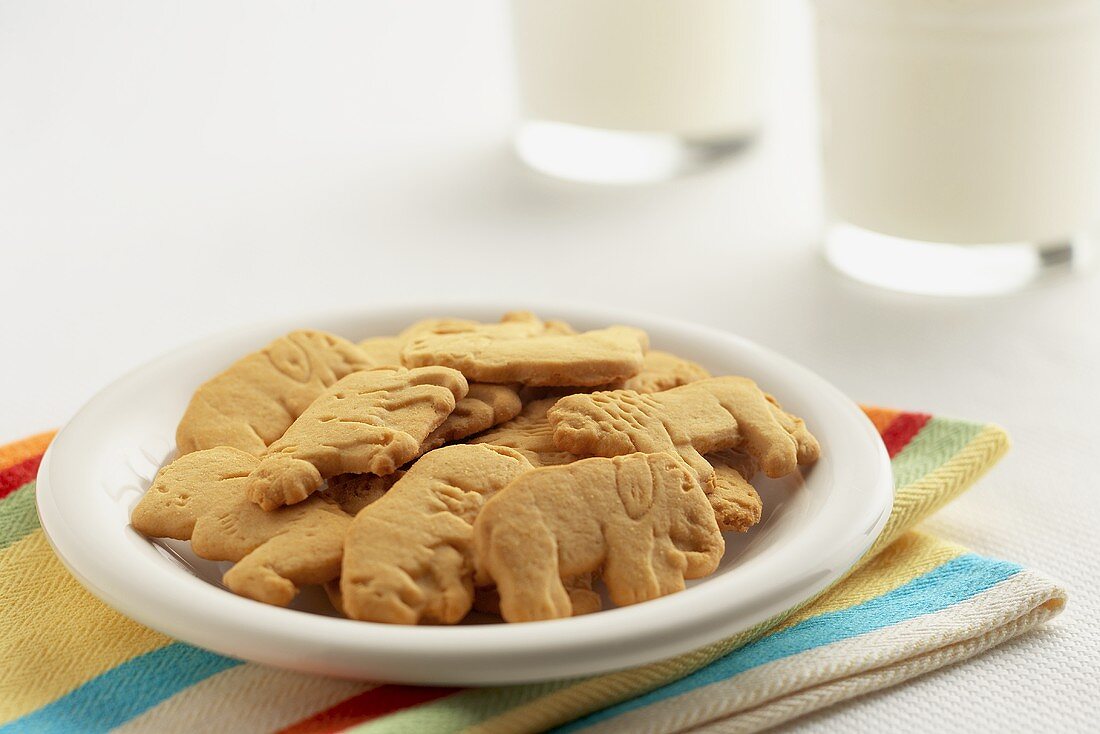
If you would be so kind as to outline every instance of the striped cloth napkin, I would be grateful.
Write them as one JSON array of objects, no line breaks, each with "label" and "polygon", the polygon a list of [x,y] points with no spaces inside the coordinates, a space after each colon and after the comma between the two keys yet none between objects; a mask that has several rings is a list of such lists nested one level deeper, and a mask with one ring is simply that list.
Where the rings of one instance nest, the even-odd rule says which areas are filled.
[{"label": "striped cloth napkin", "polygon": [[38,525],[34,504],[34,476],[51,435],[39,435],[0,449],[0,661],[0,732],[251,732],[526,732],[550,729],[560,732],[753,732],[866,692],[886,687],[974,655],[1043,623],[1062,609],[1066,595],[1054,582],[1015,564],[983,557],[910,528],[967,488],[1007,451],[1007,435],[994,426],[880,409],[866,409],[890,452],[897,489],[893,513],[882,536],[853,573],[811,602],[744,633],[674,659],[611,674],[539,684],[479,689],[435,688],[333,680],[244,663],[177,642],[126,619],[91,596],[66,571],[52,553]]}]

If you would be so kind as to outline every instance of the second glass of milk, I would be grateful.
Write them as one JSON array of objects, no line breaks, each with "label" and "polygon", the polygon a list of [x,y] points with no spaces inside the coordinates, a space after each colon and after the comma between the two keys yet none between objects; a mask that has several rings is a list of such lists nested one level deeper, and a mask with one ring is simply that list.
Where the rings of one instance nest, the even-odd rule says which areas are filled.
[{"label": "second glass of milk", "polygon": [[1100,213],[1100,0],[815,0],[822,121],[824,188],[830,222],[826,237],[826,256],[837,268],[860,280],[900,290],[939,294],[980,294],[1016,289],[1055,267],[1063,270],[1080,259]]},{"label": "second glass of milk", "polygon": [[560,177],[606,183],[624,183],[660,180],[686,171],[742,148],[759,130],[761,113],[761,40],[762,8],[760,0],[511,0],[519,96],[523,118],[515,143],[520,157],[535,169]]}]

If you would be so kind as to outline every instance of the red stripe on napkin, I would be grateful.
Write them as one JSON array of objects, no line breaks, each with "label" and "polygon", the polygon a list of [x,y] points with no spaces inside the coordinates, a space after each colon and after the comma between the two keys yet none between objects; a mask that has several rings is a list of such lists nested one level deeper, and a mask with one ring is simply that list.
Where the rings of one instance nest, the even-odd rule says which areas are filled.
[{"label": "red stripe on napkin", "polygon": [[31,481],[35,479],[42,458],[42,454],[39,454],[0,471],[0,498],[4,497]]},{"label": "red stripe on napkin", "polygon": [[423,687],[399,685],[383,685],[357,695],[281,730],[280,734],[329,734],[342,731],[347,728],[397,711],[452,695],[464,689],[444,687]]},{"label": "red stripe on napkin", "polygon": [[891,459],[895,457],[920,431],[928,422],[932,416],[924,413],[902,413],[890,423],[886,430],[882,431],[882,438]]}]

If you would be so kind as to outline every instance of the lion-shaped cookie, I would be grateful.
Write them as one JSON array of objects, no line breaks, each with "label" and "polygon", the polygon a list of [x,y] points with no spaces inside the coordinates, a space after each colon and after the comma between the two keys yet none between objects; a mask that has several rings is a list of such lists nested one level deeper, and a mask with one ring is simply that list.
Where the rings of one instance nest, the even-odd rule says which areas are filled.
[{"label": "lion-shaped cookie", "polygon": [[353,344],[337,336],[320,331],[300,330],[276,339],[267,346],[240,359],[223,372],[201,385],[193,396],[177,429],[176,439],[180,454],[220,446],[231,446],[259,456],[282,435],[307,407],[329,387],[348,374],[374,366],[370,357]]},{"label": "lion-shaped cookie", "polygon": [[800,419],[785,412],[772,397],[763,392],[748,378],[729,376],[703,380],[645,396],[629,389],[563,397],[548,411],[547,417],[554,430],[554,440],[559,449],[583,456],[615,456],[637,451],[649,452],[675,450],[696,471],[705,484],[713,484],[713,470],[701,454],[733,448],[750,454],[767,476],[775,478],[790,474],[800,465],[815,462],[820,452],[819,445]]},{"label": "lion-shaped cookie", "polygon": [[271,604],[285,606],[297,595],[298,586],[328,582],[339,574],[345,533],[352,518],[334,503],[318,496],[294,506],[267,512],[247,499],[245,481],[260,459],[236,448],[221,447],[188,453],[162,468],[130,517],[133,527],[145,536],[189,540],[195,554],[208,560],[236,562],[223,578],[225,585],[237,594]]},{"label": "lion-shaped cookie", "polygon": [[683,590],[685,579],[703,577],[716,569],[724,551],[724,543],[712,509],[694,473],[676,455],[635,453],[624,457],[584,459],[568,465],[536,469],[522,475],[485,504],[473,527],[479,579],[496,583],[502,617],[509,623],[569,617],[573,612],[570,596],[561,580],[599,571],[615,604],[629,605]]}]

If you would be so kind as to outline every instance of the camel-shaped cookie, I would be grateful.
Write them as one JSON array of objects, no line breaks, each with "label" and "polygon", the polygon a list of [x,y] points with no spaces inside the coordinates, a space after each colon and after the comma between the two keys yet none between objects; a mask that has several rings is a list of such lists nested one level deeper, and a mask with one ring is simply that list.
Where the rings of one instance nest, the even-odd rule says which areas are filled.
[{"label": "camel-shaped cookie", "polygon": [[474,524],[474,540],[478,562],[479,581],[492,580],[498,589],[502,617],[510,623],[567,617],[572,614],[572,601],[561,579],[599,571],[614,603],[625,606],[683,590],[685,579],[702,577],[716,570],[725,545],[711,507],[695,475],[678,457],[669,453],[635,454],[613,458],[590,458],[563,466],[539,468],[525,473],[486,503]]},{"label": "camel-shaped cookie", "polygon": [[177,428],[176,438],[180,454],[220,446],[231,446],[256,455],[262,454],[326,389],[348,374],[374,366],[370,357],[353,344],[337,336],[319,331],[301,330],[278,338],[265,347],[242,358],[198,388]]},{"label": "camel-shaped cookie", "polygon": [[453,445],[424,454],[383,496],[360,511],[347,533],[340,585],[343,610],[350,618],[378,622],[413,624],[423,621],[449,624],[459,622],[472,608],[474,566],[472,540],[474,519],[488,499],[531,466],[517,451],[491,446]]},{"label": "camel-shaped cookie", "polygon": [[185,454],[160,470],[146,494],[132,512],[131,523],[136,530],[146,536],[190,540],[193,553],[208,560],[236,562],[222,579],[228,588],[237,594],[271,604],[285,606],[296,596],[299,587],[306,584],[320,584],[335,578],[340,572],[344,536],[352,517],[319,495],[294,506],[266,512],[248,499],[244,488],[248,476],[260,460],[244,451],[226,446]]},{"label": "camel-shaped cookie", "polygon": [[458,400],[465,396],[469,386],[461,374],[445,367],[426,367],[412,370],[386,368],[355,373],[337,382],[311,405],[264,454],[260,463],[248,478],[246,485],[250,499],[268,510],[302,501],[319,488],[324,479],[344,473],[389,474],[418,455],[423,442],[453,411]]},{"label": "camel-shaped cookie", "polygon": [[774,478],[788,475],[800,465],[815,462],[820,451],[817,441],[806,428],[802,420],[783,411],[771,396],[765,394],[748,378],[729,376],[703,380],[662,392],[646,395],[629,390],[621,390],[569,396],[561,399],[548,411],[547,417],[554,430],[554,441],[559,449],[583,456],[615,456],[637,451],[650,452],[674,450],[697,472],[704,484],[713,484],[713,470],[701,454],[733,448],[752,456],[767,476]]},{"label": "camel-shaped cookie", "polygon": [[560,322],[543,322],[530,314],[521,312],[506,315],[502,323],[455,327],[449,326],[417,332],[403,347],[400,358],[405,366],[443,365],[459,370],[471,381],[494,383],[518,383],[531,386],[598,386],[634,376],[641,371],[648,340],[644,332],[630,327],[616,326],[577,334]]}]

